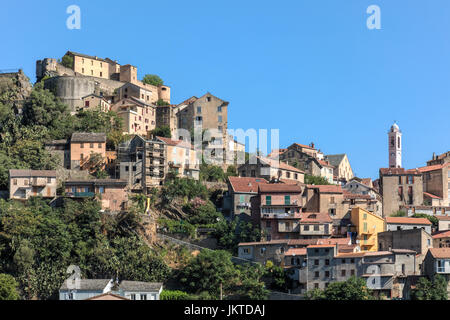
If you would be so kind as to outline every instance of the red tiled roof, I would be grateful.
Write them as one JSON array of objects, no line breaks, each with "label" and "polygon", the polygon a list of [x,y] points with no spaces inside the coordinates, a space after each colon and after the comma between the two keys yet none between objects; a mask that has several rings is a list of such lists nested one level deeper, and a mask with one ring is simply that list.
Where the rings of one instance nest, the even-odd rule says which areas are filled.
[{"label": "red tiled roof", "polygon": [[399,224],[413,224],[430,225],[432,224],[428,219],[424,218],[401,217],[385,217],[386,223]]},{"label": "red tiled roof", "polygon": [[339,185],[307,185],[307,188],[314,189],[319,189],[319,192],[322,193],[343,193],[342,187]]},{"label": "red tiled roof", "polygon": [[258,186],[261,184],[265,184],[269,183],[263,178],[247,177],[233,177],[231,176],[228,178],[231,186],[234,192],[243,193],[257,193],[258,191]]},{"label": "red tiled roof", "polygon": [[296,143],[293,144],[299,146],[303,148],[306,148],[314,150],[316,149],[312,147],[307,145]]},{"label": "red tiled roof", "polygon": [[331,244],[348,245],[350,242],[351,244],[351,238],[331,238],[327,239],[318,239],[318,244]]},{"label": "red tiled roof", "polygon": [[186,100],[178,104],[179,105],[188,105],[197,100],[199,99],[195,96],[191,96],[193,97],[189,98]]},{"label": "red tiled roof", "polygon": [[423,192],[424,196],[435,199],[443,199],[433,194],[427,192]]},{"label": "red tiled roof", "polygon": [[372,179],[370,178],[363,178],[362,180],[361,178],[361,183],[369,187],[373,187]]},{"label": "red tiled roof", "polygon": [[56,177],[58,173],[54,170],[26,170],[18,169],[20,170],[14,169],[10,169],[9,172],[10,177]]},{"label": "red tiled roof", "polygon": [[300,186],[280,183],[275,183],[271,184],[262,184],[258,185],[259,191],[259,192],[268,193],[282,193],[286,192],[291,193],[300,193],[302,192],[302,188]]},{"label": "red tiled roof", "polygon": [[335,244],[319,244],[315,245],[310,245],[306,248],[326,248],[335,247]]},{"label": "red tiled roof", "polygon": [[160,139],[161,140],[167,144],[171,146],[181,147],[188,148],[192,148],[192,145],[188,142],[180,140],[173,140],[169,138],[157,136],[156,138]]},{"label": "red tiled roof", "polygon": [[423,173],[426,172],[437,170],[439,170],[448,165],[448,163],[443,163],[445,164],[441,164],[428,166],[418,168],[419,172]]},{"label": "red tiled roof", "polygon": [[450,230],[445,230],[447,231],[442,231],[434,234],[432,237],[434,239],[445,238],[449,238],[450,236]]},{"label": "red tiled roof", "polygon": [[289,246],[296,245],[308,245],[317,244],[318,239],[290,239],[288,243]]},{"label": "red tiled roof", "polygon": [[333,164],[332,166],[328,161],[321,160],[318,160],[319,163],[323,166],[332,167],[334,168]]},{"label": "red tiled roof", "polygon": [[359,257],[363,257],[365,254],[365,252],[340,252],[334,257],[337,258],[348,258]]},{"label": "red tiled roof", "polygon": [[258,156],[257,158],[258,158],[263,162],[271,166],[272,167],[295,172],[304,173],[303,171],[296,168],[285,163],[281,161],[277,161],[269,158],[263,157]]},{"label": "red tiled roof", "polygon": [[444,258],[450,258],[450,248],[430,248],[429,250],[431,254],[434,258],[439,258],[437,259]]},{"label": "red tiled roof", "polygon": [[409,174],[420,175],[421,173],[420,171],[416,169],[412,169],[406,170],[403,168],[380,168],[380,174],[383,175],[398,175]]},{"label": "red tiled roof", "polygon": [[450,221],[450,216],[441,215],[443,216],[441,216],[437,215],[435,216],[438,220],[445,221]]},{"label": "red tiled roof", "polygon": [[320,223],[327,222],[331,223],[333,221],[332,220],[328,213],[312,212],[305,212],[301,213],[301,218],[300,222],[303,223]]},{"label": "red tiled roof", "polygon": [[285,256],[299,256],[306,255],[307,253],[307,249],[305,248],[290,248],[292,249],[288,249],[285,253]]},{"label": "red tiled roof", "polygon": [[274,156],[282,154],[287,151],[287,149],[274,149],[276,150],[272,150],[272,151],[267,157],[269,158],[276,157]]},{"label": "red tiled roof", "polygon": [[290,241],[287,239],[278,239],[280,240],[263,241],[259,242],[255,242],[239,243],[238,246],[258,245],[263,245],[280,244],[286,244]]},{"label": "red tiled roof", "polygon": [[294,185],[299,185],[302,183],[300,182],[295,180],[285,179],[280,179],[280,182],[285,184]]}]

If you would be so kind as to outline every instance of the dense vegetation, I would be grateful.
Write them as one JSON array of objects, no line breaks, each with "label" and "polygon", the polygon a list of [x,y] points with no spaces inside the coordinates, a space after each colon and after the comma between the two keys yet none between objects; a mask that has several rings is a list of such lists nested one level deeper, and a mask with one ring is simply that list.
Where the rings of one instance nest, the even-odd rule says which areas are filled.
[{"label": "dense vegetation", "polygon": [[157,75],[151,74],[147,74],[143,77],[142,81],[143,83],[156,86],[160,86],[164,84],[163,80]]},{"label": "dense vegetation", "polygon": [[431,281],[426,278],[421,277],[418,282],[415,289],[413,289],[411,297],[412,300],[447,300],[448,298],[447,286],[447,282],[444,276],[437,274]]},{"label": "dense vegetation", "polygon": [[80,267],[83,278],[104,278],[117,277],[127,280],[152,281],[165,281],[171,271],[160,256],[144,242],[139,234],[140,218],[133,208],[128,214],[113,216],[100,213],[101,206],[97,200],[88,200],[81,202],[66,200],[62,208],[53,208],[45,201],[39,198],[33,198],[25,203],[0,200],[0,272],[12,275],[18,281],[21,297],[27,299],[35,298],[44,299],[54,297],[62,283],[68,276],[65,271],[72,264]]},{"label": "dense vegetation", "polygon": [[367,288],[365,280],[362,278],[351,277],[347,281],[341,282],[336,282],[330,283],[328,287],[323,290],[319,289],[315,289],[308,291],[306,295],[306,299],[311,300],[372,300],[373,297],[369,289]]}]

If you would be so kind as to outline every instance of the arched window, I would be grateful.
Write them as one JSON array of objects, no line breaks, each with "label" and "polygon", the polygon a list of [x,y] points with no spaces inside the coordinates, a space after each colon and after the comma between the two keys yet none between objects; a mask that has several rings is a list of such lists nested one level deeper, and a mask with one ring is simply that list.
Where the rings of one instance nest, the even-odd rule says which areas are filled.
[{"label": "arched window", "polygon": [[400,137],[398,137],[398,144],[397,148],[400,148],[400,144],[401,140],[400,142]]}]

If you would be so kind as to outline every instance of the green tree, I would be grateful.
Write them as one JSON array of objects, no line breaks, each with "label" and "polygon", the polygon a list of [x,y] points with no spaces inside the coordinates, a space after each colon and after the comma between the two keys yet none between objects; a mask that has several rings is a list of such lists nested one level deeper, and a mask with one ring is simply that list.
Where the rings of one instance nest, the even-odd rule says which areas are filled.
[{"label": "green tree", "polygon": [[399,210],[391,214],[391,217],[404,217],[406,216],[406,212],[401,210]]},{"label": "green tree", "polygon": [[235,268],[231,260],[231,254],[225,251],[217,250],[203,250],[194,258],[181,270],[180,281],[185,287],[188,292],[195,293],[199,293],[205,291],[218,298],[220,294],[220,287],[222,286],[223,293],[226,295],[230,292],[230,289],[236,285],[237,270]]},{"label": "green tree", "polygon": [[324,290],[317,289],[312,292],[308,291],[306,297],[311,300],[369,300],[373,298],[369,290],[366,285],[365,279],[354,277],[350,277],[347,281],[341,282],[334,282],[330,283],[328,287]]},{"label": "green tree", "polygon": [[171,131],[169,126],[160,126],[162,127],[158,127],[150,131],[150,134],[156,136],[168,138],[171,138]]},{"label": "green tree", "polygon": [[161,99],[159,99],[158,101],[157,99],[156,105],[159,106],[166,106],[170,105],[168,102]]},{"label": "green tree", "polygon": [[160,295],[160,300],[190,300],[192,299],[191,295],[185,292],[178,290],[163,290]]},{"label": "green tree", "polygon": [[327,179],[323,177],[310,175],[306,174],[305,177],[305,184],[318,185],[330,185],[330,184]]},{"label": "green tree", "polygon": [[160,86],[164,84],[163,80],[157,75],[151,74],[146,74],[142,80],[143,83],[156,86]]},{"label": "green tree", "polygon": [[447,300],[448,296],[447,291],[447,280],[443,276],[438,274],[434,277],[435,278],[431,281],[424,277],[421,277],[418,282],[415,289],[413,289],[411,296],[412,300]]},{"label": "green tree", "polygon": [[73,69],[74,60],[73,56],[67,54],[62,57],[61,62],[62,65],[67,68]]},{"label": "green tree", "polygon": [[19,295],[17,289],[18,285],[15,279],[11,275],[7,274],[0,274],[0,300],[17,300],[19,299]]},{"label": "green tree", "polygon": [[426,214],[415,213],[412,217],[417,218],[423,218],[427,219],[432,223],[433,227],[437,228],[439,223],[439,221],[437,217]]}]

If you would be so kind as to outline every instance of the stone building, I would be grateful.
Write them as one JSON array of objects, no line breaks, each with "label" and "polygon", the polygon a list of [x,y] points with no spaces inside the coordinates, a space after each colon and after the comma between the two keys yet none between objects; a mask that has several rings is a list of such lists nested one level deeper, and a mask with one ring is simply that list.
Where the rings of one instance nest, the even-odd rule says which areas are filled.
[{"label": "stone building", "polygon": [[57,181],[57,175],[56,171],[50,170],[9,170],[9,198],[17,200],[26,200],[32,197],[41,196],[45,198],[52,198],[56,197]]},{"label": "stone building", "polygon": [[112,105],[111,110],[117,112],[118,116],[122,118],[123,122],[124,134],[137,134],[143,136],[147,136],[148,132],[156,128],[156,106],[143,101],[143,100],[133,97],[128,97],[130,98],[125,98],[117,102]]},{"label": "stone building", "polygon": [[379,178],[380,194],[382,195],[383,203],[383,216],[389,216],[399,210],[403,206],[419,206],[423,204],[423,184],[422,175],[419,170],[416,169],[406,170],[402,168],[382,168],[379,170],[380,180]]},{"label": "stone building", "polygon": [[156,127],[160,128],[161,127],[165,126],[170,128],[171,138],[176,140],[180,140],[180,138],[177,134],[178,124],[178,117],[177,115],[179,110],[179,106],[175,105],[156,105]]},{"label": "stone building", "polygon": [[416,254],[416,262],[417,264],[416,269],[419,270],[422,262],[428,250],[434,246],[433,239],[430,233],[421,228],[419,229],[413,229],[393,231],[386,231],[378,233],[378,250],[383,251],[389,251],[393,249],[405,249],[414,251]]},{"label": "stone building", "polygon": [[93,155],[99,154],[100,160],[104,167],[106,163],[106,135],[103,133],[89,133],[77,132],[72,134],[70,141],[70,168],[73,169],[86,170],[90,170],[93,165],[97,165],[97,163],[91,163],[90,161]]},{"label": "stone building", "polygon": [[151,193],[151,188],[162,185],[167,173],[167,151],[166,144],[162,141],[158,139],[146,139],[136,134],[134,138],[119,145],[118,156],[118,170],[120,179],[127,181],[129,189],[136,192],[142,192],[146,194]]},{"label": "stone building", "polygon": [[299,238],[301,213],[302,201],[301,195],[302,191],[301,187],[297,185],[289,185],[279,183],[275,184],[258,184],[258,196],[254,198],[251,204],[252,219],[260,228],[267,240],[271,240],[295,238]]},{"label": "stone building", "polygon": [[101,204],[102,210],[113,212],[120,212],[127,209],[128,197],[126,187],[128,182],[124,180],[108,179],[95,179],[91,180],[65,180],[65,196],[74,199],[82,199],[98,197]]},{"label": "stone building", "polygon": [[434,152],[432,158],[432,159],[428,161],[427,162],[427,166],[432,166],[441,164],[448,163],[450,162],[450,151],[447,152],[437,156]]},{"label": "stone building", "polygon": [[386,225],[386,231],[404,230],[419,229],[424,229],[430,235],[432,231],[431,229],[432,223],[428,219],[424,218],[402,217],[385,217]]},{"label": "stone building", "polygon": [[107,112],[111,110],[111,103],[105,97],[94,94],[90,94],[83,97],[82,96],[83,106],[82,110],[99,110],[103,112]]},{"label": "stone building", "polygon": [[224,207],[229,208],[231,212],[230,213],[231,218],[238,217],[243,220],[247,221],[251,220],[251,198],[258,195],[258,186],[261,184],[265,184],[269,183],[263,178],[247,177],[236,177],[230,176],[227,181],[228,189],[227,195],[224,196]]},{"label": "stone building", "polygon": [[434,206],[444,206],[442,207],[450,206],[450,172],[449,168],[450,164],[449,162],[443,162],[445,163],[418,168],[418,170],[423,176],[423,188],[425,200],[424,199],[424,204]]},{"label": "stone building", "polygon": [[334,167],[334,172],[333,172],[336,183],[344,185],[354,177],[354,174],[352,169],[347,154],[337,154],[335,155],[325,155],[325,159],[328,163]]},{"label": "stone building", "polygon": [[258,177],[266,179],[267,181],[278,180],[282,179],[295,181],[297,183],[304,184],[304,172],[283,162],[279,162],[275,160],[259,156],[255,156],[257,157],[252,157],[244,164],[238,167],[238,173],[240,177]]},{"label": "stone building", "polygon": [[191,144],[187,142],[178,140],[173,140],[169,138],[161,137],[156,137],[156,139],[161,141],[165,144],[167,158],[168,170],[172,170],[178,177],[185,177],[194,179],[199,181],[200,161],[196,152]]},{"label": "stone building", "polygon": [[433,237],[433,247],[438,248],[450,248],[450,230],[445,230],[447,231],[440,231],[434,234],[433,233],[432,239]]},{"label": "stone building", "polygon": [[447,292],[450,296],[450,248],[445,247],[443,248],[430,248],[425,258],[423,264],[424,274],[430,278],[434,278],[437,274],[442,275],[446,279],[447,283]]}]

